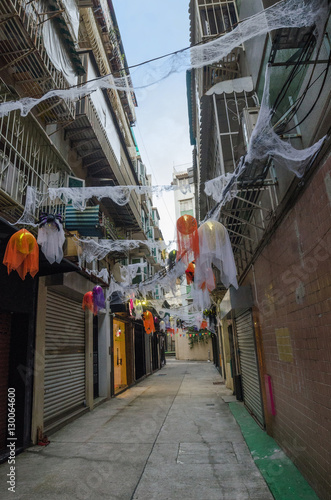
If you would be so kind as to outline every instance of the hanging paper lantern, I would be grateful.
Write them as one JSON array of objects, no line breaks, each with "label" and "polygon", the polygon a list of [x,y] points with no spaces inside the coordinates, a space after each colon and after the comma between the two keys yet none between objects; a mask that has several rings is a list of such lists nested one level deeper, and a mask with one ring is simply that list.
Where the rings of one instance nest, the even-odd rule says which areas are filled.
[{"label": "hanging paper lantern", "polygon": [[93,289],[93,298],[94,314],[96,315],[99,311],[101,309],[105,309],[106,306],[105,301],[103,290],[100,286],[95,286]]},{"label": "hanging paper lantern", "polygon": [[176,261],[177,254],[177,250],[173,250],[169,252],[168,263],[169,266],[172,266]]},{"label": "hanging paper lantern", "polygon": [[[203,320],[201,324],[201,329],[207,329],[208,325],[207,321],[205,320]],[[201,333],[200,334],[201,336]]]},{"label": "hanging paper lantern", "polygon": [[171,315],[169,320],[170,324],[170,328],[173,329],[174,329],[175,321],[174,317],[172,316]]},{"label": "hanging paper lantern", "polygon": [[178,245],[177,260],[181,259],[188,264],[192,260],[198,257],[199,253],[199,238],[197,222],[195,218],[190,215],[186,214],[177,219],[177,243]]},{"label": "hanging paper lantern", "polygon": [[155,329],[153,316],[151,312],[147,310],[143,313],[143,318],[144,326],[146,333],[149,334],[155,332]]},{"label": "hanging paper lantern", "polygon": [[161,332],[165,332],[166,324],[165,326],[165,321],[163,320],[161,320],[159,326]]},{"label": "hanging paper lantern", "polygon": [[232,284],[235,288],[239,288],[236,277],[236,268],[230,240],[226,228],[220,223],[216,221],[207,221],[198,228],[200,252],[199,259],[196,263],[195,280],[200,288],[205,280],[204,277],[208,269],[213,265],[219,269],[222,283],[228,288]]},{"label": "hanging paper lantern", "polygon": [[62,218],[60,214],[54,215],[52,214],[42,213],[39,219],[38,236],[37,241],[47,260],[52,264],[55,262],[60,263],[63,258],[63,245],[65,241],[65,236],[62,224]]},{"label": "hanging paper lantern", "polygon": [[135,307],[135,315],[136,319],[142,319],[143,312],[143,308],[142,304],[138,301],[137,300]]},{"label": "hanging paper lantern", "polygon": [[187,268],[185,271],[187,283],[187,285],[189,285],[194,282],[195,265],[195,261],[193,261],[189,263]]},{"label": "hanging paper lantern", "polygon": [[87,308],[92,312],[94,313],[93,294],[93,293],[94,292],[90,291],[86,293],[85,294],[83,298],[82,307],[84,311]]},{"label": "hanging paper lantern", "polygon": [[3,261],[3,264],[7,266],[8,275],[13,270],[17,271],[23,281],[28,271],[33,278],[39,270],[39,248],[36,239],[30,232],[25,229],[22,229],[12,235],[7,245]]}]

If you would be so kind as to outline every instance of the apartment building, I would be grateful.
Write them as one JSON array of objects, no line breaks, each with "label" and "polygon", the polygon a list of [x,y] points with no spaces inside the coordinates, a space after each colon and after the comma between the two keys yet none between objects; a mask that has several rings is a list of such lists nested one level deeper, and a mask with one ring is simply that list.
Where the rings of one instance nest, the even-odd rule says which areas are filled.
[{"label": "apartment building", "polygon": [[[137,102],[134,91],[98,90],[77,99],[55,96],[42,100],[26,113],[15,110],[0,118],[0,216],[1,262],[10,236],[22,226],[17,222],[24,211],[28,188],[34,188],[43,201],[30,216],[37,225],[40,212],[61,214],[66,234],[65,257],[60,263],[50,264],[40,251],[39,272],[34,279],[28,275],[23,282],[14,271],[8,276],[5,266],[1,265],[0,278],[2,290],[8,290],[0,304],[1,344],[1,408],[5,408],[8,387],[17,387],[17,426],[21,429],[17,445],[21,449],[103,401],[114,393],[114,357],[112,353],[114,324],[120,319],[109,315],[109,306],[96,317],[82,309],[82,297],[97,284],[106,290],[108,283],[107,276],[117,261],[130,258],[125,252],[113,253],[98,261],[87,263],[80,260],[72,238],[115,239],[138,238],[144,240],[152,224],[147,224],[142,216],[144,201],[134,190],[127,205],[120,206],[109,198],[88,201],[84,212],[59,198],[52,204],[47,196],[47,188],[134,185],[139,185],[140,181],[136,167],[138,155],[133,132]],[[130,86],[131,81],[115,13],[111,0],[47,1],[10,0],[0,5],[0,97],[2,102],[15,101],[24,98],[41,98],[50,90],[74,89],[87,82],[106,75],[124,78]],[[0,449],[5,455],[6,415],[0,413]],[[126,353],[131,367],[138,352],[132,348]],[[134,328],[129,327],[127,334],[129,345],[133,345]],[[147,252],[144,256],[156,268],[155,256]],[[125,374],[129,384],[135,381],[135,372]],[[36,236],[36,226],[24,226]],[[153,218],[153,210],[150,206],[145,217]],[[155,228],[152,238],[163,237]],[[100,278],[101,269],[107,270]]]},{"label": "apartment building", "polygon": [[[318,37],[315,25],[302,28],[291,27],[273,30],[242,43],[218,62],[190,72],[187,78],[191,121],[191,140],[195,153],[195,172],[197,179],[197,211],[200,222],[219,209],[219,220],[228,230],[237,267],[239,288],[226,290],[219,282],[217,302],[222,370],[227,384],[245,404],[254,417],[283,448],[321,497],[326,499],[330,488],[330,458],[325,444],[329,438],[328,417],[330,410],[325,398],[330,389],[328,374],[331,361],[327,347],[330,328],[330,146],[329,142],[330,104],[330,81],[328,77],[330,57],[330,20],[327,15]],[[263,0],[246,1],[190,0],[191,44],[203,43],[226,35],[246,20],[277,3]],[[284,141],[300,151],[313,145],[326,135],[320,146],[295,175],[291,157],[280,159],[276,150],[261,156],[248,155],[252,135],[262,109],[267,103],[271,112],[271,129],[275,132],[277,145]],[[219,178],[219,192],[224,195],[222,203],[205,194],[206,181]],[[267,100],[263,93],[264,87],[270,90]],[[235,174],[235,186],[227,181]]]}]

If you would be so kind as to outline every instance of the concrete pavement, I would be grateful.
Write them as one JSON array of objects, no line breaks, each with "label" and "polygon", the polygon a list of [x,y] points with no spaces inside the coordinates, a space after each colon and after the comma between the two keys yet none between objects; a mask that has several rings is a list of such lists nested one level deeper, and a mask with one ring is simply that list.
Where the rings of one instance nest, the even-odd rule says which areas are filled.
[{"label": "concrete pavement", "polygon": [[8,491],[6,482],[9,466],[7,462],[0,466],[0,492],[2,500],[13,498],[17,500],[83,500],[87,499],[130,500],[272,500],[273,497],[255,464],[245,443],[238,425],[222,397],[231,393],[221,384],[221,376],[211,363],[169,360],[163,369],[116,398],[106,402],[49,437],[51,442],[47,447],[34,446],[17,457],[16,466],[17,477],[15,493]]}]

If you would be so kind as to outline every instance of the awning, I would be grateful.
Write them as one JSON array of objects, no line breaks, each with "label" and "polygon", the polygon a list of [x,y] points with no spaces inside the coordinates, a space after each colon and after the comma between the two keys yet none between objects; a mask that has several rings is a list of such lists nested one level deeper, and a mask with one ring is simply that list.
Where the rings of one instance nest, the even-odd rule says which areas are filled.
[{"label": "awning", "polygon": [[250,92],[254,90],[254,86],[253,81],[251,76],[246,76],[248,77],[244,77],[236,79],[219,82],[214,85],[207,91],[205,95],[211,95],[215,94],[219,95],[225,93],[229,94],[234,93]]}]

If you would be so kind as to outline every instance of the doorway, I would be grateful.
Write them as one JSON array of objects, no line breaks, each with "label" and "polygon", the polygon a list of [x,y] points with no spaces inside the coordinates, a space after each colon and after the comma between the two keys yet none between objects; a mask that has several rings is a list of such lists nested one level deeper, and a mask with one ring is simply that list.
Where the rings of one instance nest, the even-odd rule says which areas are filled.
[{"label": "doorway", "polygon": [[98,317],[94,315],[93,322],[93,395],[94,399],[98,398],[99,396],[99,352],[98,330]]},{"label": "doorway", "polygon": [[114,393],[116,394],[120,392],[127,387],[127,365],[126,360],[125,323],[114,318],[113,325],[113,335],[114,357]]}]

